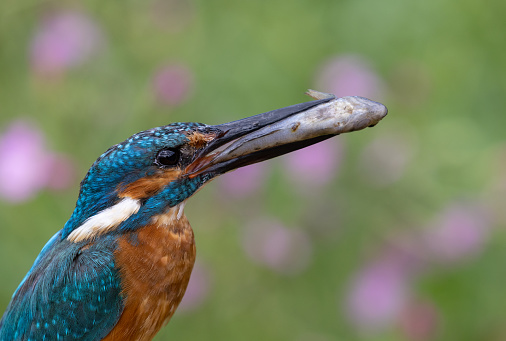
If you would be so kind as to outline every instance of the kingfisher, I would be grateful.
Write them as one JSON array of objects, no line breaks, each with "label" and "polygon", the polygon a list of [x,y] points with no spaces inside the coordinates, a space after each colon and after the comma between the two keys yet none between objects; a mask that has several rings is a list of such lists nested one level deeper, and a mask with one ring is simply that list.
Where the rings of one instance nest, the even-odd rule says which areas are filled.
[{"label": "kingfisher", "polygon": [[93,164],[82,181],[75,209],[66,223],[47,243],[14,293],[0,323],[0,340],[150,340],[172,317],[186,290],[196,257],[194,234],[183,210],[189,198],[205,184],[220,175],[241,167],[266,160],[310,145],[342,133],[359,130],[376,124],[388,113],[385,105],[364,98],[351,96],[341,98],[309,89],[313,100],[227,123],[215,125],[196,123],[174,123],[140,132],[104,152]]}]

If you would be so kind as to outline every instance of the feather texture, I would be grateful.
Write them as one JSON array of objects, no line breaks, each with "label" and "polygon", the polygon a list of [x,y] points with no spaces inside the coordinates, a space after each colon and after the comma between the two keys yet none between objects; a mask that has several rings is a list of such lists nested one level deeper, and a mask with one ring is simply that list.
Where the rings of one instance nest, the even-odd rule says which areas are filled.
[{"label": "feather texture", "polygon": [[[120,316],[124,305],[119,275],[115,265],[114,254],[116,247],[116,240],[112,237],[104,237],[94,243],[72,243],[65,239],[56,238],[44,251],[16,292],[3,317],[0,326],[0,340],[100,340],[113,328]],[[55,236],[60,237],[61,231]]]}]

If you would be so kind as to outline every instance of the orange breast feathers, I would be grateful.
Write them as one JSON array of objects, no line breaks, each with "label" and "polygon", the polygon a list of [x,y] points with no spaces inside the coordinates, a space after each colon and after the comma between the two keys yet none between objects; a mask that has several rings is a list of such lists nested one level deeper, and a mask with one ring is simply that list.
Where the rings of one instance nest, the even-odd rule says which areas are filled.
[{"label": "orange breast feathers", "polygon": [[195,260],[196,253],[193,232],[188,221],[182,212],[184,203],[170,209],[167,213],[154,217],[151,224],[134,233],[120,237],[116,254],[117,263],[120,273],[123,292],[126,297],[124,310],[117,324],[104,340],[151,340],[163,325],[169,321],[183,297],[188,284]]}]

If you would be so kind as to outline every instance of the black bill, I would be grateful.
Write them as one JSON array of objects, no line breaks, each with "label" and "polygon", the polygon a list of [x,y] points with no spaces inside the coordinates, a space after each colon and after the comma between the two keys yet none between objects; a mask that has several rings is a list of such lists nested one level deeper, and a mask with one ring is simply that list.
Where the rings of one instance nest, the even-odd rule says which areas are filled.
[{"label": "black bill", "polygon": [[353,96],[338,98],[332,95],[309,90],[308,94],[316,100],[287,107],[228,123],[206,127],[206,131],[210,130],[216,132],[216,138],[209,142],[196,159],[189,167],[188,173],[191,177],[204,172],[213,177],[244,166],[270,159],[313,144],[340,134],[359,130],[376,125],[383,118],[387,115],[387,108],[382,104],[365,98]]}]

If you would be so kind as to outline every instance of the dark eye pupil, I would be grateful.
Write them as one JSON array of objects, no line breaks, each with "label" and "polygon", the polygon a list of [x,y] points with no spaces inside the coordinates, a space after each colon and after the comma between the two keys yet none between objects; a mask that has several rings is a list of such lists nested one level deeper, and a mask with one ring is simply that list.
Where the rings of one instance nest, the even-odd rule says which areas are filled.
[{"label": "dark eye pupil", "polygon": [[159,152],[156,158],[157,165],[158,164],[162,166],[172,166],[177,164],[179,160],[179,156],[180,156],[179,150],[175,149],[166,149],[159,151]]}]

